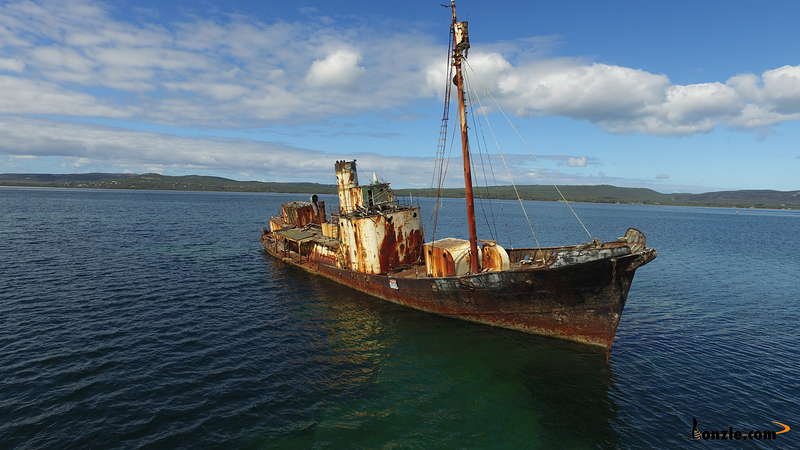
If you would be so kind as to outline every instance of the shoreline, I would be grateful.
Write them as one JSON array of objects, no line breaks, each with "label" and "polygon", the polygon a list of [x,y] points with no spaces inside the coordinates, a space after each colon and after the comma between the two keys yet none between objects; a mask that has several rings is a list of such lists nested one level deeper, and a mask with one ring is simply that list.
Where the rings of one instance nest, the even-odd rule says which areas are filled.
[{"label": "shoreline", "polygon": [[[14,184],[0,184],[0,189],[43,189],[74,191],[145,192],[171,192],[194,193],[219,193],[238,194],[296,195],[310,194],[305,191],[272,191],[205,189],[140,188],[120,187],[72,186],[30,185]],[[600,200],[569,200],[570,203],[602,204],[613,205],[662,206],[709,208],[743,210],[776,211],[800,211],[800,206],[794,207],[783,207],[776,205],[759,206],[751,205],[699,204],[694,203],[668,202],[605,201]],[[476,199],[484,200],[517,201],[516,199],[496,197],[484,197],[476,196]],[[548,202],[564,202],[561,200],[527,198],[522,198],[523,201]],[[463,199],[463,196],[443,195],[442,199]],[[434,196],[421,194],[415,192],[413,197],[434,198]],[[398,189],[400,199],[407,196],[403,189]],[[336,196],[332,193],[322,192],[318,194]]]}]

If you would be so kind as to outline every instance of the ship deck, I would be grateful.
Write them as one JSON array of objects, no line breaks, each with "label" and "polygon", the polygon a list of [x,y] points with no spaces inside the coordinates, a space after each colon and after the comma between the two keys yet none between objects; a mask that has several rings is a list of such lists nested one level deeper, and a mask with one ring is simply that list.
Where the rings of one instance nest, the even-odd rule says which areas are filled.
[{"label": "ship deck", "polygon": [[[508,271],[532,271],[556,269],[560,267],[628,255],[645,247],[636,239],[640,233],[632,228],[634,234],[629,232],[618,240],[607,242],[593,241],[588,243],[566,246],[526,248],[507,248],[510,264]],[[302,243],[320,243],[334,248],[338,247],[337,240],[323,234],[322,229],[318,225],[314,224],[303,227],[291,228],[274,232],[265,233],[264,238],[272,240],[274,246],[283,245],[283,248],[274,248],[282,253],[284,258],[288,258],[299,264],[309,262],[309,258],[298,253]],[[420,261],[416,264],[399,267],[385,274],[394,278],[429,278],[424,262]],[[294,248],[274,239],[273,235],[279,235],[299,244]],[[335,261],[316,261],[316,263],[328,265],[332,267],[336,266]]]}]

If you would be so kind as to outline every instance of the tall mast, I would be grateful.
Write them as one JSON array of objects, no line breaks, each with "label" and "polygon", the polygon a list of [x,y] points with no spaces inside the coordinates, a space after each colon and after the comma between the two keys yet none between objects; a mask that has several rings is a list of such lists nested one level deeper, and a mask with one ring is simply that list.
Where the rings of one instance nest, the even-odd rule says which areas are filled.
[{"label": "tall mast", "polygon": [[455,69],[454,82],[457,88],[461,131],[462,154],[465,188],[465,196],[470,246],[470,272],[474,274],[480,272],[478,257],[477,236],[475,218],[473,190],[471,174],[471,167],[465,104],[464,83],[462,72],[462,59],[466,57],[466,51],[469,47],[467,22],[457,22],[455,0],[451,0],[450,5],[452,13],[453,41],[453,65]]}]

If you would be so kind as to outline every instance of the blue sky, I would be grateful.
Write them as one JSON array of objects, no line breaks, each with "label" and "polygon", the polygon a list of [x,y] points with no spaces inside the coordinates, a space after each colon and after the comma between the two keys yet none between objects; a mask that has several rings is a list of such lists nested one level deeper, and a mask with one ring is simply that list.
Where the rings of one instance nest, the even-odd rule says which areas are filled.
[{"label": "blue sky", "polygon": [[[214,174],[238,179],[333,182],[333,160],[357,157],[362,171],[375,172],[399,186],[429,186],[438,133],[449,12],[436,1],[392,3],[335,0],[317,3],[269,2],[69,2],[13,1],[0,3],[0,172],[142,172]],[[751,188],[800,190],[800,41],[795,35],[798,2],[632,2],[628,1],[484,2],[465,0],[458,3],[459,17],[470,21],[471,42],[469,79],[479,124],[496,167],[495,183],[609,184],[652,187],[663,192]],[[458,171],[452,171],[447,184],[458,186]],[[508,113],[522,140],[499,111]],[[505,153],[509,168],[501,166],[497,154]]]}]

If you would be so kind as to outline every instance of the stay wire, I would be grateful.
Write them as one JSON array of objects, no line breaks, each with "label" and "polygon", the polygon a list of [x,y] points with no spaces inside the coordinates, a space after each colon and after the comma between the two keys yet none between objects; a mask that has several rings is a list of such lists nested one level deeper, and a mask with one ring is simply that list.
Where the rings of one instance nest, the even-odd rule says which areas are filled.
[{"label": "stay wire", "polygon": [[[492,125],[487,116],[484,115],[484,120],[492,135],[499,155],[513,188],[519,204],[525,218],[534,241],[537,247],[541,247],[538,237],[532,222],[527,212],[516,185],[513,175],[510,170],[500,146],[499,141]],[[485,109],[480,99],[480,95],[475,91],[476,99],[481,109]],[[467,68],[474,74],[475,73],[467,61]]]},{"label": "stay wire", "polygon": [[[496,241],[498,236],[496,224],[496,218],[494,214],[493,202],[489,191],[488,178],[486,174],[486,165],[484,159],[484,153],[487,153],[486,159],[488,156],[487,148],[481,145],[481,139],[482,133],[475,116],[475,111],[471,99],[468,103],[469,115],[472,120],[476,145],[481,166],[484,183],[484,196],[480,199],[479,203],[483,216],[492,239]],[[465,96],[470,99],[469,94],[471,91],[471,86],[469,82],[468,77],[464,77],[465,85]],[[488,203],[489,214],[486,213],[485,203]],[[488,219],[491,215],[491,221]]]},{"label": "stay wire", "polygon": [[[453,36],[454,31],[451,25],[448,40],[448,47],[445,60],[446,60],[447,74],[445,81],[445,90],[444,94],[442,118],[440,126],[440,132],[436,152],[435,164],[431,182],[431,187],[436,189],[436,198],[434,207],[432,212],[433,230],[433,235],[434,241],[438,225],[439,212],[441,204],[441,190],[446,175],[445,154],[449,124],[449,119],[451,91],[451,84],[450,80],[453,68],[451,63]],[[451,149],[453,140],[451,139]]]},{"label": "stay wire", "polygon": [[440,174],[440,178],[438,184],[433,214],[433,224],[432,241],[436,241],[436,233],[438,228],[439,218],[439,212],[441,208],[442,196],[441,196],[444,180],[446,179],[453,148],[454,144],[457,127],[453,126],[453,128],[449,148],[446,155],[442,155],[443,162]]},{"label": "stay wire", "polygon": [[[529,148],[529,145],[524,137],[508,116],[500,104],[492,94],[490,90],[486,88],[486,92],[493,101],[500,112],[523,143],[524,146]],[[590,240],[592,240],[593,236],[572,206],[563,194],[556,184],[552,184],[558,194],[577,221],[586,233]],[[467,61],[467,67],[474,72],[474,71]],[[516,192],[516,185],[515,190]]]}]

